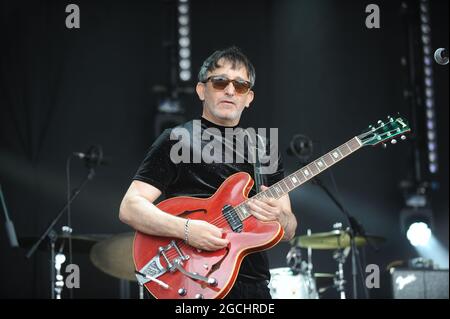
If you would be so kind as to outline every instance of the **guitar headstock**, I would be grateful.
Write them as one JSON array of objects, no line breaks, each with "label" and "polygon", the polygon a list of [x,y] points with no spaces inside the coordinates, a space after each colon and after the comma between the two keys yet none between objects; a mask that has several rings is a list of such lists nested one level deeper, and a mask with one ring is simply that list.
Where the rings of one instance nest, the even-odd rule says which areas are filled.
[{"label": "guitar headstock", "polygon": [[405,133],[407,133],[411,130],[407,121],[400,117],[395,118],[388,116],[385,122],[379,120],[376,125],[370,125],[368,130],[361,134],[357,136],[363,146],[374,146],[380,144],[386,145],[386,142],[391,141],[392,144],[396,144],[399,136],[402,141],[406,139]]}]

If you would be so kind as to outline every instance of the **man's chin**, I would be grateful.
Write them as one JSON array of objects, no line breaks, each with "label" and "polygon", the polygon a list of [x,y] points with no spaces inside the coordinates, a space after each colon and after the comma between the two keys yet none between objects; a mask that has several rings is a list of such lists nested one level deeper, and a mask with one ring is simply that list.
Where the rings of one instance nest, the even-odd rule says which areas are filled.
[{"label": "man's chin", "polygon": [[220,112],[215,116],[222,120],[231,121],[233,121],[239,118],[238,114],[235,112],[226,112],[228,113],[222,112]]}]

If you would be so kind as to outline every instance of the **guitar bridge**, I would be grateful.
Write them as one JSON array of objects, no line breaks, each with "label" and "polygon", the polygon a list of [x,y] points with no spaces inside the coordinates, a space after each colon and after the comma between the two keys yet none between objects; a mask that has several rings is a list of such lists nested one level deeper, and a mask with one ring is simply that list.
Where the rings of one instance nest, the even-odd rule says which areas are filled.
[{"label": "guitar bridge", "polygon": [[[173,272],[177,270],[177,266],[181,264],[182,265],[183,261],[188,260],[189,256],[184,254],[178,246],[174,239],[168,245],[164,247],[159,247],[158,254],[151,259],[148,263],[138,271],[143,274],[151,277],[156,279],[167,272]],[[140,284],[144,284],[152,280],[148,279],[139,275],[136,275],[137,279]],[[168,252],[172,250],[176,252],[177,256],[170,261],[168,257]],[[165,268],[161,263],[161,257],[163,258],[167,265]]]}]

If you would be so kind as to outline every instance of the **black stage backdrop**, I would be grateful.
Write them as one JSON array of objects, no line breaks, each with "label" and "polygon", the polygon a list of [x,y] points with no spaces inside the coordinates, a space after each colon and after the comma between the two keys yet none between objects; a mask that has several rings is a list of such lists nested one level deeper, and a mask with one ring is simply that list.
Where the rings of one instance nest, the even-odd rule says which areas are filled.
[{"label": "black stage backdrop", "polygon": [[[66,192],[65,161],[70,152],[83,151],[90,145],[99,143],[110,158],[109,165],[98,168],[95,179],[90,182],[72,205],[73,228],[76,234],[117,234],[133,231],[117,219],[120,201],[148,147],[155,138],[155,112],[157,100],[152,87],[167,83],[169,67],[164,35],[170,30],[165,1],[95,1],[77,0],[81,13],[81,29],[66,29],[65,24],[67,1],[2,1],[0,15],[1,54],[0,119],[0,180],[8,207],[19,238],[39,235],[65,203]],[[293,134],[305,134],[314,140],[314,155],[318,156],[345,142],[370,124],[399,112],[409,117],[409,105],[403,97],[404,75],[400,60],[405,53],[405,37],[400,17],[401,1],[377,1],[381,11],[381,29],[366,29],[365,24],[367,2],[322,0],[231,1],[191,0],[192,64],[195,75],[203,60],[214,50],[231,45],[240,46],[253,62],[257,72],[254,104],[243,115],[243,126],[279,128],[279,142],[288,174],[299,168],[297,159],[287,156],[286,151]],[[379,148],[362,150],[323,175],[322,179],[340,198],[349,211],[364,225],[367,232],[386,237],[387,241],[378,251],[365,249],[366,262],[379,265],[382,272],[390,262],[418,256],[400,230],[399,217],[404,201],[398,184],[412,173],[411,143],[407,141],[386,150]],[[0,232],[0,298],[46,298],[50,296],[48,251],[40,250],[30,259],[25,258],[26,248],[11,249],[3,227]],[[432,194],[436,238],[448,251],[448,68],[434,64],[440,171],[435,179],[439,186]],[[313,185],[305,185],[291,194],[293,208],[299,221],[297,235],[304,235],[308,229],[317,232],[330,231],[335,222],[345,222],[343,216],[321,189]],[[120,282],[94,267],[87,253],[74,252],[74,260],[81,268],[81,287],[74,292],[75,298],[117,298],[121,296]],[[432,0],[431,4],[432,48],[448,47],[448,1]],[[313,251],[314,271],[331,273],[337,270],[331,251]],[[283,243],[269,251],[271,268],[284,267],[289,244]],[[195,95],[184,95],[181,99],[186,110],[185,119],[201,115],[201,106]],[[79,184],[86,173],[81,161],[72,161],[72,186]],[[372,297],[389,298],[388,285],[383,281],[380,289],[371,290]],[[350,263],[346,262],[347,292],[351,291]],[[328,291],[323,298],[338,298],[336,292]],[[131,297],[136,297],[136,287],[131,285]]]}]

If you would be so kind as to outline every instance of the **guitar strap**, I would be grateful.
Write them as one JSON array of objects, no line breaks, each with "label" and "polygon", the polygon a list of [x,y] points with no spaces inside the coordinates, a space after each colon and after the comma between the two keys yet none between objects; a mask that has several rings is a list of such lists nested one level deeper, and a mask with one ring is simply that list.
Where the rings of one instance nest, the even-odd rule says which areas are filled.
[{"label": "guitar strap", "polygon": [[[254,161],[253,165],[254,169],[254,174],[256,193],[259,193],[261,190],[261,185],[264,185],[264,182],[263,177],[261,173],[261,165],[259,159],[259,153],[257,145],[257,141],[255,141],[251,135],[252,134],[246,134],[249,138],[249,143],[250,147],[249,151],[253,153],[254,155]],[[257,134],[256,135],[256,136],[260,142],[260,146],[261,144],[265,149],[265,144],[262,138]],[[249,160],[250,158],[250,153],[249,155]]]}]

